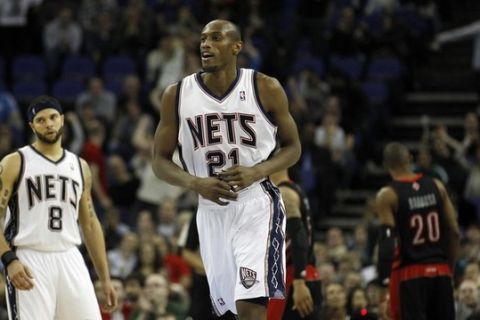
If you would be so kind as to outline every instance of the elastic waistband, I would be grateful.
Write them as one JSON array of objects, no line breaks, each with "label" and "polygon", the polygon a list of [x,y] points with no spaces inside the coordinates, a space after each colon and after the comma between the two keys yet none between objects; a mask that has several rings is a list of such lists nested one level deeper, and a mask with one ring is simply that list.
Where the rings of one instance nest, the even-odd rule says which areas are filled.
[{"label": "elastic waistband", "polygon": [[239,192],[236,200],[234,201],[224,200],[230,203],[226,206],[221,206],[216,203],[204,198],[199,195],[199,206],[207,206],[212,207],[225,208],[229,206],[235,206],[244,202],[250,200],[266,195],[261,185],[262,181],[257,181],[247,188]]},{"label": "elastic waistband", "polygon": [[426,277],[453,276],[449,264],[416,264],[414,265],[410,265],[401,267],[392,271],[397,276],[399,281],[404,281],[419,278]]}]

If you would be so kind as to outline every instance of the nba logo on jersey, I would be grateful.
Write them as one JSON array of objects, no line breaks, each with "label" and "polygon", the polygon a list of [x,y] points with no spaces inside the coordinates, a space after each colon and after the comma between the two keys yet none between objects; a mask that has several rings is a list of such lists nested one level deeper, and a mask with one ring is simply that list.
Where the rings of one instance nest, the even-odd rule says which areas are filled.
[{"label": "nba logo on jersey", "polygon": [[244,267],[240,267],[240,276],[242,285],[247,289],[251,288],[257,281],[256,282],[256,277],[257,273],[254,271],[250,269]]},{"label": "nba logo on jersey", "polygon": [[420,185],[416,182],[415,182],[412,184],[412,188],[416,191],[418,191],[420,189]]},{"label": "nba logo on jersey", "polygon": [[246,97],[245,94],[245,90],[244,92],[243,90],[239,92],[240,98],[241,101],[245,101]]}]

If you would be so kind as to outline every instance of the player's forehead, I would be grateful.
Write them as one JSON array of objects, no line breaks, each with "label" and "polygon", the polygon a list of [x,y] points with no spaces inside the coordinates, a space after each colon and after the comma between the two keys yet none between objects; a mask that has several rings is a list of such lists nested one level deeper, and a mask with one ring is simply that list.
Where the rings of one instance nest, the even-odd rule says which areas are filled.
[{"label": "player's forehead", "polygon": [[215,20],[207,24],[203,29],[201,35],[205,35],[214,34],[216,33],[225,35],[226,34],[231,31],[234,31],[234,27],[231,23],[224,21],[219,20]]},{"label": "player's forehead", "polygon": [[60,114],[57,109],[51,108],[47,108],[40,111],[35,115],[35,119],[40,118],[47,118],[55,114],[61,115]]}]

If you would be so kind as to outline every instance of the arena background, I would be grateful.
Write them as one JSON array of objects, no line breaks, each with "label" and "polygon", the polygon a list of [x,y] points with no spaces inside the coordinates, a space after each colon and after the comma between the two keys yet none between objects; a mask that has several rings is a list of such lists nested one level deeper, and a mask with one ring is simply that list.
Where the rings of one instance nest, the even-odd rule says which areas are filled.
[{"label": "arena background", "polygon": [[[83,156],[93,166],[96,207],[104,227],[112,273],[128,291],[122,296],[123,310],[117,315],[127,319],[130,312],[143,306],[137,301],[152,292],[148,288],[134,289],[151,272],[163,272],[169,280],[171,291],[169,303],[178,305],[177,319],[185,319],[188,313],[192,271],[181,257],[177,243],[182,228],[189,220],[196,205],[196,196],[157,180],[150,168],[150,150],[158,117],[159,96],[165,87],[186,75],[200,70],[198,51],[200,30],[205,23],[216,18],[230,19],[241,27],[245,46],[239,60],[242,67],[254,68],[279,79],[285,88],[302,139],[303,155],[290,174],[307,191],[313,206],[317,262],[325,284],[339,282],[347,294],[358,285],[365,291],[369,310],[376,313],[379,302],[374,263],[377,224],[373,199],[376,191],[390,180],[381,165],[381,150],[386,142],[394,140],[407,144],[413,152],[415,171],[437,177],[447,185],[458,211],[462,232],[462,252],[456,268],[455,284],[457,288],[466,279],[480,285],[480,148],[477,94],[480,88],[480,2],[473,0],[244,0],[84,0],[80,1],[44,0],[0,0],[0,158],[29,142],[32,136],[25,119],[26,106],[33,97],[43,94],[53,95],[61,101],[66,111],[65,147]],[[457,291],[459,320],[480,308],[477,286],[469,292]],[[0,297],[0,307],[5,308],[4,299]]]}]

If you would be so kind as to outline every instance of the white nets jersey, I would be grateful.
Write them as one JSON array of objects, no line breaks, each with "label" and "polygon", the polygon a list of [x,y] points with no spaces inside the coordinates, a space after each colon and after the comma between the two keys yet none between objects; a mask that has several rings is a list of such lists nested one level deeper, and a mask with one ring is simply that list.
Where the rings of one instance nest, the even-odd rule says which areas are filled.
[{"label": "white nets jersey", "polygon": [[77,221],[80,198],[84,187],[83,176],[79,157],[71,152],[64,150],[61,158],[55,162],[45,157],[31,146],[26,146],[18,150],[22,160],[20,175],[14,193],[10,199],[5,226],[5,236],[10,245],[19,248],[25,248],[42,251],[63,251],[80,244],[81,240]]},{"label": "white nets jersey", "polygon": [[190,174],[201,177],[214,176],[219,172],[236,164],[250,167],[267,159],[275,149],[277,128],[263,108],[258,96],[255,71],[250,69],[238,69],[237,77],[225,94],[221,96],[217,96],[210,91],[203,82],[200,73],[193,74],[185,78],[179,83],[177,91],[177,104],[179,127],[178,141],[182,163]]}]

